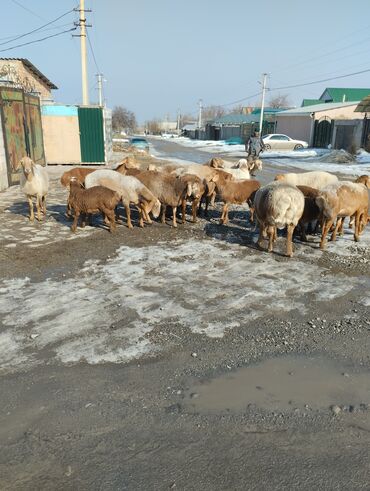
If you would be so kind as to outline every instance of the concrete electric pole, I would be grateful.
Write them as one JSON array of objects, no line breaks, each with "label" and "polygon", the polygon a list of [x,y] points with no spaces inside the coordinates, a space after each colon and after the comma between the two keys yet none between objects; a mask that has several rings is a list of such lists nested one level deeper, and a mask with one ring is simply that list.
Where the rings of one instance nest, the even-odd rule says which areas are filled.
[{"label": "concrete electric pole", "polygon": [[202,125],[202,99],[200,99],[199,102],[199,107],[198,124],[198,128],[200,129]]},{"label": "concrete electric pole", "polygon": [[104,104],[103,99],[103,74],[99,73],[95,76],[97,76],[98,90],[99,102],[99,106],[103,107]]},{"label": "concrete electric pole", "polygon": [[177,132],[179,136],[180,133],[180,127],[181,113],[179,108],[177,111]]},{"label": "concrete electric pole", "polygon": [[259,127],[260,137],[262,137],[263,123],[264,109],[265,101],[266,83],[267,77],[267,73],[263,73],[262,84],[262,98],[261,105],[260,122]]},{"label": "concrete electric pole", "polygon": [[85,4],[85,0],[80,0],[80,16],[79,20],[80,30],[81,59],[82,84],[82,101],[83,105],[89,105],[88,83],[87,68],[87,60],[86,37],[86,27]]}]

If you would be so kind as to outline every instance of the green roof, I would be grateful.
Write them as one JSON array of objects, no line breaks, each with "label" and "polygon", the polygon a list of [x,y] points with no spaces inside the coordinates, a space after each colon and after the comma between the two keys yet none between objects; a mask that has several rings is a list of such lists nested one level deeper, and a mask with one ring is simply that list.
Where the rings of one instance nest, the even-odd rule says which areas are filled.
[{"label": "green roof", "polygon": [[304,107],[313,105],[318,104],[322,104],[322,100],[318,99],[303,99],[302,102],[301,107]]},{"label": "green roof", "polygon": [[370,94],[370,88],[326,88],[320,98],[322,101],[326,93],[327,93],[331,102],[343,102],[344,98],[344,102],[357,101],[361,100],[365,97]]}]

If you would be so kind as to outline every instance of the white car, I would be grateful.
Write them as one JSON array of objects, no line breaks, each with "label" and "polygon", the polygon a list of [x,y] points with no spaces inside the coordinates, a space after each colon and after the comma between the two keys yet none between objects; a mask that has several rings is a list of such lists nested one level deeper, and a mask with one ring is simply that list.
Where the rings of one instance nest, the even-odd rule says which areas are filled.
[{"label": "white car", "polygon": [[296,150],[308,147],[308,143],[304,141],[295,140],[286,135],[282,134],[271,134],[265,135],[262,139],[265,146],[265,150]]}]

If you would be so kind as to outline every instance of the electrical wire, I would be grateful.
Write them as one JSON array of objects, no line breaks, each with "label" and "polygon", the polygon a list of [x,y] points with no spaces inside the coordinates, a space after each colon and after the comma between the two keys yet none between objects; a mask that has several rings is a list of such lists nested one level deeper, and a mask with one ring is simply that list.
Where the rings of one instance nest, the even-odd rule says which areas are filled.
[{"label": "electrical wire", "polygon": [[270,88],[269,91],[283,90],[288,89],[306,86],[312,85],[325,82],[344,78],[370,72],[370,69],[366,69],[364,70],[334,77],[319,80],[305,83],[291,85],[280,87]]},{"label": "electrical wire", "polygon": [[35,16],[42,20],[44,20],[43,18],[33,11],[29,9],[16,0],[11,0],[13,3],[17,5],[21,8]]},{"label": "electrical wire", "polygon": [[98,65],[97,62],[95,55],[90,38],[90,37],[87,30],[86,31],[87,37],[90,48],[93,58],[96,68],[99,74],[100,73],[101,73]]},{"label": "electrical wire", "polygon": [[[39,33],[46,32],[58,29],[61,29],[67,26],[71,26],[71,22],[69,22],[64,24],[63,24],[47,28],[43,29],[40,30]],[[8,36],[1,38],[0,37],[0,41],[8,40],[15,37],[14,36],[13,34],[12,36]]]},{"label": "electrical wire", "polygon": [[74,9],[71,9],[58,17],[55,19],[35,29],[23,34],[17,36],[7,41],[0,43],[0,46],[3,45],[7,44],[27,36],[41,30],[42,29],[46,27],[64,17],[74,11]]},{"label": "electrical wire", "polygon": [[58,36],[62,34],[67,33],[73,31],[77,29],[77,27],[73,27],[73,28],[66,30],[60,32],[52,35],[46,36],[46,37],[35,40],[25,43],[10,47],[3,49],[0,50],[0,52],[2,52],[12,50],[21,47],[25,46],[39,42]]},{"label": "electrical wire", "polygon": [[243,102],[249,99],[251,99],[258,96],[259,94],[260,96],[262,92],[257,92],[259,93],[254,94],[238,100],[228,103],[224,104],[220,104],[217,106],[222,107],[223,107],[232,105],[237,104],[241,102]]}]

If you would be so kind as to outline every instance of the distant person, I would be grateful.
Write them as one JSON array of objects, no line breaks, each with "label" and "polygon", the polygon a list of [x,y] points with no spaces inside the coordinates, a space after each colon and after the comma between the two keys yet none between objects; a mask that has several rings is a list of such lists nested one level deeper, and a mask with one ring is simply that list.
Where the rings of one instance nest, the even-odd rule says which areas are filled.
[{"label": "distant person", "polygon": [[258,158],[260,153],[265,150],[265,146],[261,137],[259,131],[254,131],[254,135],[250,137],[247,143],[246,144],[245,149],[247,153],[248,156],[256,157]]}]

